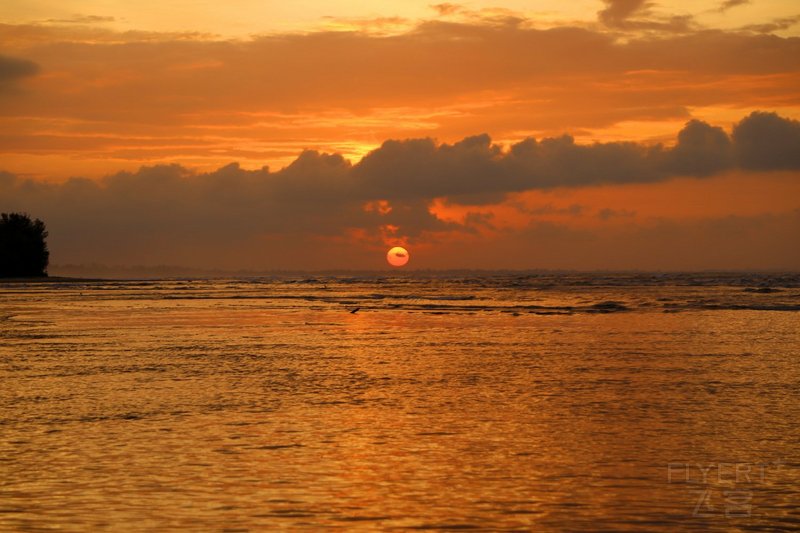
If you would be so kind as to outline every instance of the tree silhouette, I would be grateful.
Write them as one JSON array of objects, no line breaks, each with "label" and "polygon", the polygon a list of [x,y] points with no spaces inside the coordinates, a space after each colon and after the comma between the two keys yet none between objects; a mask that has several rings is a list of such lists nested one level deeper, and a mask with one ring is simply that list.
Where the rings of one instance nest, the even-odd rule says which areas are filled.
[{"label": "tree silhouette", "polygon": [[32,220],[27,214],[15,213],[1,213],[0,218],[0,277],[36,277],[47,276],[47,268],[49,260],[49,253],[46,242],[48,234],[44,223],[38,219]]}]

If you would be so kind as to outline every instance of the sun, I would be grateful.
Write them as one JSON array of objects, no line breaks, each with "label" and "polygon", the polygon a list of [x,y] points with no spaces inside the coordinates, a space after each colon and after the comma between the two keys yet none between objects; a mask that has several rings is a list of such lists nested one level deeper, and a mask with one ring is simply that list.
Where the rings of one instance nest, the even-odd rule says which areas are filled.
[{"label": "sun", "polygon": [[405,248],[397,246],[390,249],[387,254],[387,260],[389,264],[395,267],[400,267],[405,265],[409,260],[409,253]]}]

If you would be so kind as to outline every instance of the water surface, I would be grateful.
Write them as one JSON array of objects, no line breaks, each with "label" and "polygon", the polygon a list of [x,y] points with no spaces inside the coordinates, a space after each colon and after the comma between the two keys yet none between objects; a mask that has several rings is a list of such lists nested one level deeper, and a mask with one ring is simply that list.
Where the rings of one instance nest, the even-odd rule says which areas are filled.
[{"label": "water surface", "polygon": [[800,528],[800,276],[796,275],[561,275],[355,277],[0,284],[0,529],[161,530],[180,527],[203,530],[325,529],[636,530],[784,530]]}]

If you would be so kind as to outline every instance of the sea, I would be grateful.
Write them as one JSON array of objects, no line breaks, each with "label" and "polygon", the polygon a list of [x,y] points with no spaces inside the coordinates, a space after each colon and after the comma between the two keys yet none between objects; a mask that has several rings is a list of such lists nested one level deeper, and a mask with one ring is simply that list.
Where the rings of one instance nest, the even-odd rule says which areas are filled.
[{"label": "sea", "polygon": [[595,531],[800,531],[800,273],[430,273],[408,272],[403,274],[289,275],[255,278],[21,282],[0,284],[0,531],[356,531],[360,530]]}]

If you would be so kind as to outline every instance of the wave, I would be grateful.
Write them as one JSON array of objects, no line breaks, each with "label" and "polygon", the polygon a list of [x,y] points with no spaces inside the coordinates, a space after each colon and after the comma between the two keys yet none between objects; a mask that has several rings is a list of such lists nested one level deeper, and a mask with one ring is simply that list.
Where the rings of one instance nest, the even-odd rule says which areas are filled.
[{"label": "wave", "polygon": [[[437,314],[461,312],[499,312],[517,314],[607,314],[635,312],[741,311],[800,312],[800,274],[792,273],[543,273],[522,274],[496,273],[446,277],[438,274],[388,277],[372,276],[325,276],[313,277],[171,280],[93,281],[89,280],[51,283],[17,283],[0,287],[5,298],[29,299],[43,293],[66,300],[173,300],[182,301],[211,300],[259,308],[323,310],[337,309],[370,311],[389,310],[417,311]],[[0,320],[7,323],[13,320],[13,314],[2,313]]]}]

